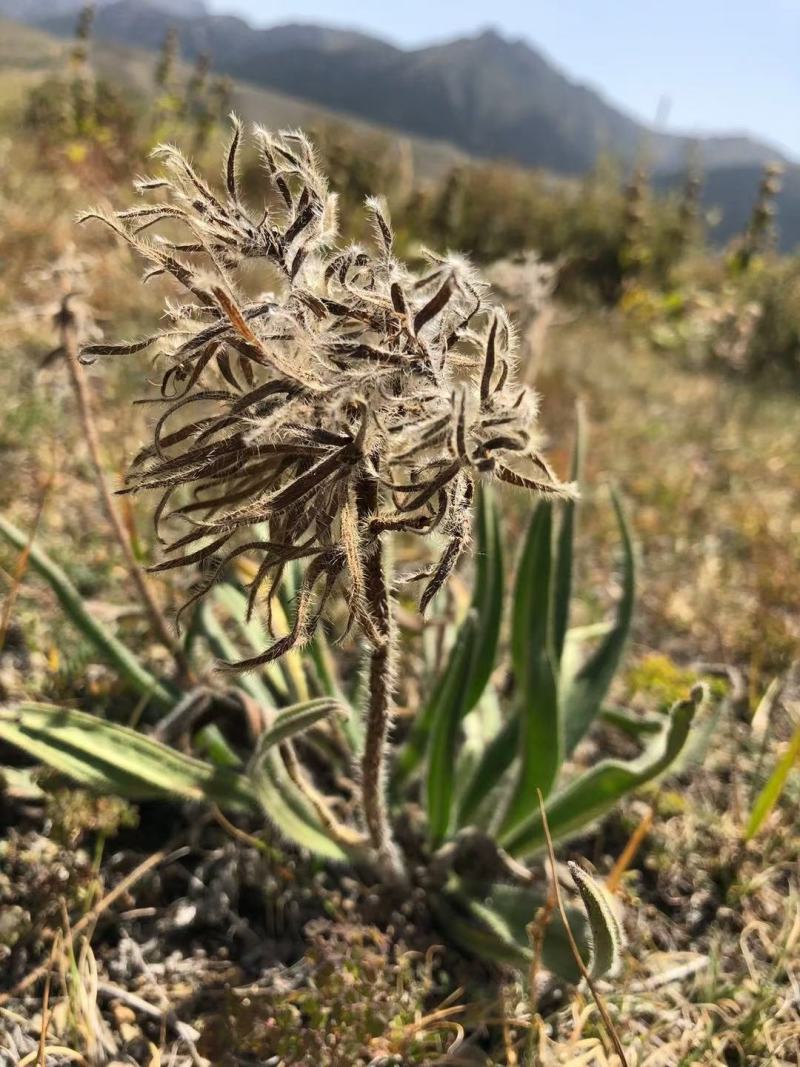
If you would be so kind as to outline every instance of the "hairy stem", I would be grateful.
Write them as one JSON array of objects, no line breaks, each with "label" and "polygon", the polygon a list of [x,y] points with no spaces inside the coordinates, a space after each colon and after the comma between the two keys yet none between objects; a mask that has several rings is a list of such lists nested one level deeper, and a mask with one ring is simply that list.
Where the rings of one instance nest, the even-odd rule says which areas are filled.
[{"label": "hairy stem", "polygon": [[[406,876],[402,860],[394,839],[388,816],[386,800],[386,751],[392,716],[394,677],[394,650],[395,640],[390,595],[386,578],[383,549],[379,538],[368,550],[364,563],[364,609],[370,619],[375,632],[370,653],[366,718],[365,743],[361,766],[362,805],[369,839],[378,856],[382,873],[387,881],[402,882]],[[365,479],[357,490],[359,519],[374,512],[377,499],[377,485]]]},{"label": "hairy stem", "polygon": [[83,368],[78,357],[78,334],[75,316],[69,305],[70,297],[65,296],[56,319],[60,334],[61,345],[68,367],[77,403],[82,430],[95,473],[101,504],[124,557],[128,571],[137,589],[143,606],[157,638],[172,654],[182,678],[189,680],[188,664],[180,644],[172,633],[148,583],[146,575],[135,556],[130,538],[115,504],[102,461],[99,437],[92,410],[89,390]]}]

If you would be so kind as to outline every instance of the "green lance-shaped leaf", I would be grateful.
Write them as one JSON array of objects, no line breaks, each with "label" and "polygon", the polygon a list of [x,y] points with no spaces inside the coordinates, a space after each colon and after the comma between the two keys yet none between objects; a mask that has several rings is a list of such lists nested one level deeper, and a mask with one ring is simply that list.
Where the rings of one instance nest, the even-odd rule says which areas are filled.
[{"label": "green lance-shaped leaf", "polygon": [[627,709],[618,707],[604,707],[600,710],[598,718],[603,722],[618,729],[633,738],[660,733],[663,729],[664,721],[663,714],[638,714]]},{"label": "green lance-shaped leaf", "polygon": [[[208,603],[204,603],[198,613],[199,619],[198,628],[206,640],[213,654],[220,660],[231,662],[241,659],[241,651],[232,640]],[[259,675],[249,672],[232,675],[232,683],[245,692],[263,708],[273,708],[274,698]]]},{"label": "green lance-shaped leaf", "polygon": [[469,687],[461,707],[461,716],[466,715],[477,704],[485,690],[494,667],[502,619],[504,582],[502,541],[497,510],[490,490],[483,486],[479,494],[476,514],[475,581],[471,605],[477,631],[472,658],[464,660],[463,644],[456,638],[446,666],[433,688],[431,697],[412,727],[409,737],[398,757],[394,771],[394,788],[399,788],[410,779],[422,762],[431,735],[433,724],[440,715],[448,678],[454,673],[470,672]]},{"label": "green lance-shaped leaf", "polygon": [[210,723],[197,731],[192,740],[193,747],[199,754],[207,756],[213,765],[232,768],[238,768],[242,766],[243,761],[229,743],[219,728],[216,723]]},{"label": "green lance-shaped leaf", "polygon": [[599,978],[605,975],[612,976],[619,968],[624,940],[623,932],[614,910],[610,896],[604,888],[597,883],[579,866],[573,862],[568,862],[568,867],[586,909],[591,933],[591,954],[588,968],[591,978]]},{"label": "green lance-shaped leaf", "polygon": [[261,809],[272,825],[286,840],[320,858],[344,863],[350,859],[342,847],[333,841],[316,815],[307,799],[288,774],[276,747],[262,736],[250,764],[249,771],[251,781]]},{"label": "green lance-shaped leaf", "polygon": [[507,828],[521,822],[537,805],[537,788],[547,797],[561,765],[561,750],[557,676],[554,664],[551,625],[552,555],[552,503],[541,500],[532,516],[518,571],[513,609],[511,642],[514,671],[517,683],[516,708],[519,719],[519,765],[518,778],[502,820],[502,827]]},{"label": "green lance-shaped leaf", "polygon": [[13,709],[0,709],[0,737],[81,784],[98,791],[137,800],[161,797],[190,800],[204,800],[229,809],[256,810],[255,795],[246,777],[228,768],[215,766],[185,755],[130,728],[72,709],[46,704],[27,703]]},{"label": "green lance-shaped leaf", "polygon": [[[330,839],[306,798],[289,776],[274,745],[265,743],[262,735],[259,747],[250,763],[249,776],[259,807],[276,830],[288,841],[323,859],[345,862],[347,857],[344,851]],[[238,651],[207,603],[201,610],[201,627],[214,652],[219,658],[230,661],[240,658]],[[234,683],[264,707],[272,708],[272,697],[261,678],[253,673],[234,675]]]},{"label": "green lance-shaped leaf", "polygon": [[[249,771],[259,806],[276,830],[287,840],[321,858],[344,862],[347,858],[343,850],[330,839],[305,796],[289,776],[274,745],[274,740],[268,740],[262,735],[257,752],[252,761]],[[200,626],[214,653],[221,659],[231,661],[240,658],[240,653],[209,605],[205,604],[201,609]],[[254,673],[235,674],[233,681],[262,707],[272,709],[274,704],[272,695],[259,675]],[[321,714],[329,714],[334,702],[326,701],[324,713],[315,701],[308,717],[302,709],[298,715],[303,729],[320,719]],[[292,715],[284,724],[281,717],[293,708],[270,712],[276,718],[270,730],[278,731],[277,737],[290,723],[298,724]],[[236,610],[241,602],[231,596],[223,606]],[[286,740],[293,730],[280,739]]]},{"label": "green lance-shaped leaf", "polygon": [[475,559],[476,569],[472,606],[477,616],[478,631],[469,690],[463,714],[467,714],[476,706],[484,692],[494,669],[503,614],[504,574],[503,548],[498,513],[491,489],[487,486],[482,486],[478,495],[476,522],[477,526]]},{"label": "green lance-shaped leaf", "polygon": [[[269,639],[259,619],[255,617],[247,619],[247,599],[240,589],[228,583],[222,583],[214,587],[213,600],[230,618],[238,636],[245,642],[254,653],[261,653],[269,643]],[[256,676],[265,684],[271,695],[269,703],[287,704],[290,700],[288,688],[278,663],[271,663],[262,668]],[[232,643],[233,661],[242,658],[242,652]]]},{"label": "green lance-shaped leaf", "polygon": [[431,898],[430,904],[435,920],[449,941],[457,945],[464,951],[478,958],[522,969],[530,965],[531,957],[527,948],[514,940],[500,918],[491,912],[481,913],[474,907],[459,907],[442,895],[436,895]]},{"label": "green lance-shaped leaf", "polygon": [[611,493],[622,541],[623,557],[622,579],[623,587],[614,624],[596,649],[574,675],[563,673],[561,681],[561,695],[564,747],[565,754],[569,755],[587,731],[598,714],[620,664],[630,630],[633,615],[635,592],[635,557],[632,540],[620,499],[616,493]]},{"label": "green lance-shaped leaf", "polygon": [[458,732],[468,698],[471,679],[470,664],[475,651],[478,628],[475,613],[471,611],[460,628],[456,646],[450,660],[442,688],[441,697],[431,729],[428,757],[426,795],[429,835],[433,846],[438,845],[447,834],[451,821],[455,782],[456,755]]},{"label": "green lance-shaped leaf", "polygon": [[335,661],[321,623],[308,643],[307,650],[314,667],[315,678],[320,695],[327,696],[342,703],[348,704],[339,679]]},{"label": "green lance-shaped leaf", "polygon": [[[432,897],[432,907],[436,920],[446,934],[464,950],[478,957],[524,969],[529,967],[534,957],[530,937],[530,927],[544,903],[546,894],[540,889],[503,884],[483,885],[453,879],[444,893]],[[541,964],[564,981],[575,983],[581,978],[560,914],[553,912],[544,930],[541,946]],[[578,908],[568,908],[566,913],[582,958],[591,959],[591,945],[586,917]]]},{"label": "green lance-shaped leaf", "polygon": [[[458,827],[474,825],[484,827],[487,821],[482,810],[488,798],[503,782],[503,777],[516,756],[519,745],[519,718],[515,716],[506,720],[496,734],[487,744],[461,796],[457,818]],[[494,810],[491,815],[498,814]]]},{"label": "green lance-shaped leaf", "polygon": [[[282,673],[286,687],[292,701],[304,701],[311,697],[304,667],[304,657],[308,655],[308,649],[295,648],[289,651],[269,666],[272,670],[278,669]],[[294,613],[296,600],[302,581],[302,568],[299,561],[293,561],[286,570],[278,592],[278,597],[272,602],[272,613],[276,623],[282,630],[287,631]]]},{"label": "green lance-shaped leaf", "polygon": [[[346,715],[342,723],[342,735],[353,753],[360,753],[363,747],[364,723],[360,710],[362,703],[355,700],[350,701],[343,687],[325,631],[325,623],[321,622],[305,648],[304,653],[306,666],[311,665],[312,687],[319,696],[325,696],[334,700],[346,710]],[[363,681],[363,676],[358,677]]]},{"label": "green lance-shaped leaf", "polygon": [[[680,753],[686,742],[695,713],[703,698],[703,686],[696,686],[689,699],[677,702],[672,708],[662,734],[634,761],[605,760],[579,776],[565,788],[548,799],[546,813],[551,835],[554,840],[562,839],[580,830],[612,808],[622,796],[655,778],[667,769]],[[545,847],[547,840],[538,808],[530,817],[504,834],[499,843],[516,858],[529,858]]]},{"label": "green lance-shaped leaf", "polygon": [[[125,645],[106,628],[87,607],[78,591],[61,568],[39,547],[34,544],[30,547],[29,566],[46,581],[57,597],[67,615],[73,623],[103,657],[107,659],[124,679],[141,694],[147,696],[162,708],[172,707],[177,701],[177,696],[147,670]],[[28,537],[5,518],[0,517],[0,535],[17,549],[24,550],[28,543]]]},{"label": "green lance-shaped leaf", "polygon": [[[575,498],[569,498],[560,504],[561,519],[557,542],[557,549],[553,583],[553,644],[556,663],[560,663],[568,630],[573,581],[574,547],[578,502]],[[585,448],[585,419],[583,409],[579,403],[576,410],[576,436],[572,460],[571,481],[580,486],[583,471]]]},{"label": "green lance-shaped leaf", "polygon": [[795,731],[786,750],[779,760],[765,785],[757,798],[750,815],[746,830],[746,838],[750,839],[758,832],[764,821],[776,804],[782,792],[789,774],[793,766],[800,761],[800,726]]},{"label": "green lance-shaped leaf", "polygon": [[332,714],[347,715],[346,709],[336,701],[326,697],[289,706],[277,712],[271,726],[265,730],[259,739],[258,751],[263,751],[273,746],[278,745],[307,730]]}]

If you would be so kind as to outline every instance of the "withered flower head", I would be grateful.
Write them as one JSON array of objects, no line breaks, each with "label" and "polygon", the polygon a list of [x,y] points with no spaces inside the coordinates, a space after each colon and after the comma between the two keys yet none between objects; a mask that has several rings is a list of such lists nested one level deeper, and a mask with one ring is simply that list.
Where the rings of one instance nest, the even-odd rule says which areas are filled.
[{"label": "withered flower head", "polygon": [[[190,602],[205,594],[229,561],[245,552],[259,562],[248,596],[250,612],[263,597],[268,610],[289,561],[302,560],[303,573],[292,631],[242,667],[268,662],[311,636],[334,589],[343,588],[351,620],[376,648],[387,634],[378,599],[370,593],[370,569],[385,534],[400,532],[426,537],[437,531],[447,539],[439,562],[421,575],[423,611],[451,573],[469,537],[473,494],[479,477],[492,477],[538,494],[567,494],[571,487],[560,484],[537,449],[535,396],[516,382],[513,333],[505,312],[488,301],[486,289],[464,258],[426,252],[427,268],[418,276],[396,259],[387,211],[377,198],[367,202],[375,237],[370,248],[337,245],[335,201],[302,133],[253,131],[266,176],[266,205],[256,214],[245,204],[236,172],[242,129],[237,121],[225,165],[223,194],[213,190],[175,147],[161,147],[165,176],[137,182],[140,193],[157,195],[156,202],[100,218],[149,262],[148,277],[170,274],[183,290],[182,303],[168,304],[166,328],[134,344],[89,344],[81,358],[133,354],[154,347],[165,364],[153,443],[134,460],[127,491],[157,490],[156,529],[168,518],[182,519],[190,529],[165,547],[167,559],[155,571],[212,561],[212,573]],[[275,292],[255,299],[244,295],[258,261],[273,268]],[[166,223],[171,238],[151,234]]]}]

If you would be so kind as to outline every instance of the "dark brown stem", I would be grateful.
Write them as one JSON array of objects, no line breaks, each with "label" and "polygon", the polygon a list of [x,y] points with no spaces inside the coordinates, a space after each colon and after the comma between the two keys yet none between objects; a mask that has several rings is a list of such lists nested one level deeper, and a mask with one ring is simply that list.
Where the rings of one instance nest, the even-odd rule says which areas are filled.
[{"label": "dark brown stem", "polygon": [[[386,749],[392,718],[394,678],[394,635],[391,600],[386,578],[383,548],[379,539],[367,549],[368,554],[364,562],[365,590],[365,610],[372,622],[375,632],[370,655],[366,717],[365,743],[361,766],[362,805],[369,839],[378,856],[382,875],[390,882],[404,882],[406,877],[402,860],[394,840],[386,806]],[[359,519],[374,513],[377,500],[377,485],[365,479],[358,487],[357,495]]]},{"label": "dark brown stem", "polygon": [[184,653],[178,641],[170,629],[148,583],[146,575],[135,556],[130,538],[115,504],[102,462],[100,442],[92,409],[88,385],[78,354],[78,333],[75,315],[70,306],[70,297],[66,295],[56,319],[60,334],[61,345],[67,363],[76,400],[83,434],[94,470],[102,507],[122,552],[130,575],[136,587],[154,632],[160,642],[171,652],[183,680],[188,681],[190,673]]}]

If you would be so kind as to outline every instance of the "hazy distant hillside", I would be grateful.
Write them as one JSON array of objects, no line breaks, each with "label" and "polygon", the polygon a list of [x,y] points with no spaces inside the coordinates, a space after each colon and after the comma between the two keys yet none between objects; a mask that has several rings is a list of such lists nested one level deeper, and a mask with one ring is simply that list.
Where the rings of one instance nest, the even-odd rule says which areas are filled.
[{"label": "hazy distant hillside", "polygon": [[[568,78],[544,56],[524,42],[508,40],[493,32],[416,50],[402,50],[367,35],[315,26],[286,26],[257,30],[238,17],[205,15],[200,11],[182,19],[165,6],[196,4],[196,0],[119,0],[104,4],[97,14],[96,34],[148,48],[158,48],[168,27],[175,24],[186,56],[212,50],[217,68],[240,78],[404,130],[451,141],[472,154],[488,158],[502,157],[567,173],[580,173],[592,164],[599,152],[607,150],[624,159],[632,159],[644,144],[657,169],[671,171],[683,165],[691,139],[653,132],[604,100],[599,93]],[[753,164],[777,157],[776,151],[745,136],[704,137],[700,154],[708,167]],[[35,8],[26,17],[60,33],[69,32],[74,18],[57,14],[43,19]]]},{"label": "hazy distant hillside", "polygon": [[[0,18],[0,99],[5,104],[19,100],[30,85],[49,71],[61,69],[70,44],[40,30]],[[342,116],[324,107],[250,84],[233,82],[232,101],[236,112],[246,121],[256,121],[275,128],[300,127],[312,130],[325,124],[346,122],[354,130],[365,135],[381,128],[360,119],[343,120]],[[92,60],[101,75],[130,87],[135,92],[144,95],[152,92],[155,58],[150,52],[111,42],[96,50]],[[451,144],[413,136],[407,137],[415,170],[419,177],[439,177],[455,165],[465,161],[465,155]],[[178,70],[185,79],[190,73],[187,65]]]},{"label": "hazy distant hillside", "polygon": [[[84,6],[85,0],[0,0],[0,16],[22,21],[37,22],[64,15],[72,17]],[[208,12],[203,0],[139,0],[139,7],[152,7],[179,17],[187,17],[207,16]],[[95,8],[102,8],[114,0],[95,0]]]},{"label": "hazy distant hillside", "polygon": [[[310,53],[346,52],[354,48],[365,47],[388,53],[397,50],[364,34],[313,25],[285,25],[266,30],[256,30],[240,17],[223,15],[211,16],[197,0],[107,0],[96,13],[94,31],[97,37],[123,42],[152,50],[160,48],[166,32],[173,27],[178,31],[184,56],[191,58],[202,52],[212,52],[218,69],[236,76],[246,74],[249,80],[263,84],[272,84],[260,66],[264,58],[289,49],[307,49]],[[61,35],[72,34],[75,22],[74,11],[50,13],[46,0],[37,0],[44,3],[45,12],[25,14],[24,20]],[[177,8],[187,4],[197,9],[181,16]],[[10,0],[0,0],[0,6]]]},{"label": "hazy distant hillside", "polygon": [[[310,25],[288,25],[259,30],[237,17],[208,15],[199,0],[107,0],[97,12],[95,31],[97,38],[133,44],[151,51],[159,48],[170,26],[178,30],[183,54],[188,60],[202,52],[212,52],[216,69],[244,82],[277,90],[289,98],[440,142],[448,142],[475,157],[506,159],[568,175],[584,173],[604,151],[630,162],[643,152],[663,186],[679,181],[689,153],[693,151],[707,172],[707,195],[723,214],[719,237],[734,231],[750,209],[761,164],[782,157],[769,146],[745,136],[686,137],[656,133],[605,101],[596,91],[572,81],[536,50],[521,41],[510,41],[493,32],[415,50],[404,50],[360,33]],[[800,170],[788,169],[780,221],[782,246],[789,249],[800,242]],[[62,35],[73,32],[74,14],[41,15],[45,0],[31,0],[24,17]],[[19,6],[22,0],[0,0],[0,7]],[[191,7],[191,17],[179,17],[177,9]]]}]

